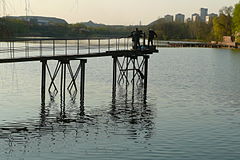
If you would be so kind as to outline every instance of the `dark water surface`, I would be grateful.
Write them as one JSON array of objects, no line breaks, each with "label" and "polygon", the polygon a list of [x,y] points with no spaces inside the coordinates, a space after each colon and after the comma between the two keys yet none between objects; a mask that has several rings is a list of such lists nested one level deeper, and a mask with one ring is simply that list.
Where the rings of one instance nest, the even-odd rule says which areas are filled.
[{"label": "dark water surface", "polygon": [[41,107],[40,98],[40,80],[41,66],[40,62],[28,63],[0,64],[0,160],[38,160],[45,159],[49,160],[110,159],[127,159],[132,160],[136,159],[149,160],[169,159],[184,160],[235,160],[240,159],[240,52],[220,49],[176,48],[163,48],[159,53],[152,56],[149,61],[149,76],[148,103],[144,104],[137,88],[133,98],[130,92],[127,96],[124,87],[118,89],[116,104],[112,104],[112,58],[89,59],[86,68],[86,78],[85,115],[80,115],[79,98],[72,100],[67,96],[66,119],[62,121],[58,95],[53,102],[48,97],[46,107]]}]

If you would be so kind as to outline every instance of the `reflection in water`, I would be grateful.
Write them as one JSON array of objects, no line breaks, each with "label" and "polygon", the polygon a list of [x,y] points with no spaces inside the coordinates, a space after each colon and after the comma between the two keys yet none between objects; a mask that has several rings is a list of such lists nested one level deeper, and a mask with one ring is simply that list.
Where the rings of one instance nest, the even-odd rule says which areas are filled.
[{"label": "reflection in water", "polygon": [[83,106],[79,106],[75,98],[71,98],[67,105],[62,104],[58,105],[53,98],[50,101],[47,106],[43,105],[41,107],[39,119],[31,120],[27,122],[20,122],[13,124],[7,124],[0,127],[0,142],[3,147],[4,145],[4,156],[9,157],[20,155],[23,156],[29,152],[44,152],[47,146],[49,147],[49,151],[56,152],[59,151],[52,148],[64,147],[66,144],[77,145],[79,141],[87,145],[89,143],[93,141],[95,143],[103,137],[121,136],[124,138],[135,140],[139,138],[142,140],[151,138],[154,126],[152,110],[143,100],[141,92],[142,89],[140,85],[133,94],[128,92],[128,87],[123,87],[119,86],[119,91],[117,94],[113,94],[113,99],[111,105],[102,109],[93,109],[86,113]]},{"label": "reflection in water", "polygon": [[145,98],[143,94],[143,89],[142,85],[140,85],[136,87],[138,88],[137,89],[135,93],[135,87],[132,87],[131,99],[128,99],[129,96],[128,91],[128,87],[122,88],[124,87],[120,86],[119,87],[118,97],[116,98],[113,96],[112,110],[109,112],[111,116],[113,121],[117,124],[126,124],[126,128],[128,128],[129,135],[131,135],[131,138],[138,138],[137,132],[140,130],[145,131],[145,135],[144,138],[151,138],[153,126],[153,120],[152,122],[153,116],[152,111],[144,100]]}]

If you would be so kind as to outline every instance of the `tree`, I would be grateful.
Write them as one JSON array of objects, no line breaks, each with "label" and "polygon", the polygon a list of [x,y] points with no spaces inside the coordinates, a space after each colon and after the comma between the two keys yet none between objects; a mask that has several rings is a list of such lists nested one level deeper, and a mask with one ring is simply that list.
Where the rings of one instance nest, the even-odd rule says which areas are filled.
[{"label": "tree", "polygon": [[237,41],[240,42],[240,2],[234,6],[236,7],[235,8],[233,12],[233,30],[235,34],[236,38]]},{"label": "tree", "polygon": [[23,21],[9,18],[7,18],[3,17],[5,18],[0,18],[0,38],[12,38],[17,36],[21,36],[25,34],[26,34],[27,30],[26,29],[27,24],[24,22]]},{"label": "tree", "polygon": [[232,36],[232,16],[233,8],[231,7],[224,7],[219,11],[220,15],[219,16],[214,18],[213,23],[213,29],[214,35],[217,40],[222,40],[223,36]]},{"label": "tree", "polygon": [[187,23],[188,27],[188,30],[191,36],[191,39],[203,40],[207,40],[207,41],[211,39],[212,24],[207,24],[203,22],[198,22],[198,21],[196,22],[189,22]]},{"label": "tree", "polygon": [[231,6],[228,7],[226,6],[224,7],[223,8],[219,10],[219,14],[223,14],[227,16],[232,16],[233,12],[233,7]]}]

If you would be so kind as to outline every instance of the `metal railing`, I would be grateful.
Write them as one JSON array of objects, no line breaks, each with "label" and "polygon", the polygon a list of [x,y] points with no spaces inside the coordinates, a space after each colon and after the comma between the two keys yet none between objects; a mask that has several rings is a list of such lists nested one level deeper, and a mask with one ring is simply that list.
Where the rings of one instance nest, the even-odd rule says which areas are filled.
[{"label": "metal railing", "polygon": [[4,59],[9,58],[9,59],[20,58],[41,57],[48,56],[74,55],[100,53],[111,51],[128,50],[132,48],[132,43],[131,39],[123,37],[118,38],[93,38],[89,39],[79,38],[65,38],[61,39],[53,38],[47,38],[43,39],[37,38],[26,38],[18,39],[0,40],[0,59]]}]

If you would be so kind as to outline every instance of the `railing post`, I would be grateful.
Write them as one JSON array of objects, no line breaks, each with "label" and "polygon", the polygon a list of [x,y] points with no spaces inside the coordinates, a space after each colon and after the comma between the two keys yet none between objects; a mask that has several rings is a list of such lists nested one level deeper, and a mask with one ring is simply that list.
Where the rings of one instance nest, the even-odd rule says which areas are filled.
[{"label": "railing post", "polygon": [[53,40],[53,56],[55,56],[55,40]]},{"label": "railing post", "polygon": [[110,39],[108,39],[108,51],[110,51]]},{"label": "railing post", "polygon": [[40,40],[40,57],[42,57],[42,40]]},{"label": "railing post", "polygon": [[98,39],[98,48],[100,54],[100,39]]},{"label": "railing post", "polygon": [[12,44],[13,42],[12,51],[12,55],[14,59],[15,56],[15,45],[13,40]]},{"label": "railing post", "polygon": [[68,51],[68,45],[67,47],[68,44],[66,39],[65,42],[65,55],[69,54],[67,53]]},{"label": "railing post", "polygon": [[8,53],[10,50],[10,56],[13,60],[14,56],[14,41],[11,42],[10,40],[9,44]]},{"label": "railing post", "polygon": [[88,39],[88,52],[90,55],[90,50],[91,46],[90,48],[91,43],[90,45],[90,39]]},{"label": "railing post", "polygon": [[118,40],[118,44],[117,42],[118,46],[118,51],[120,48],[120,43],[121,41],[119,37]]},{"label": "railing post", "polygon": [[126,38],[124,38],[124,51],[126,48]]},{"label": "railing post", "polygon": [[30,55],[30,43],[29,42],[27,43],[28,49],[28,58]]},{"label": "railing post", "polygon": [[9,53],[10,51],[10,57],[12,58],[11,43],[12,42],[8,42],[7,45],[7,52]]},{"label": "railing post", "polygon": [[27,55],[27,42],[25,40],[25,57],[29,57]]},{"label": "railing post", "polygon": [[30,53],[29,46],[29,42],[27,41],[25,41],[25,56],[28,57],[29,57],[29,51]]},{"label": "railing post", "polygon": [[80,50],[80,42],[78,38],[77,43],[77,53],[79,56]]}]

